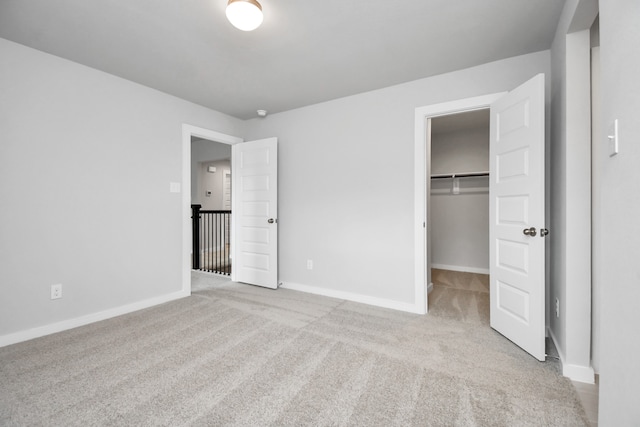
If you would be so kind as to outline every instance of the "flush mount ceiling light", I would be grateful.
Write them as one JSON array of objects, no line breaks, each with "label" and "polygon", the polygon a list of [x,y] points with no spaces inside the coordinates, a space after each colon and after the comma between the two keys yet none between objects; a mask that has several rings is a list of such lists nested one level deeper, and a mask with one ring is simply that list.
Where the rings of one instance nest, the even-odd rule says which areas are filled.
[{"label": "flush mount ceiling light", "polygon": [[229,0],[226,10],[226,15],[231,24],[242,31],[251,31],[260,26],[263,20],[262,7],[256,0]]}]

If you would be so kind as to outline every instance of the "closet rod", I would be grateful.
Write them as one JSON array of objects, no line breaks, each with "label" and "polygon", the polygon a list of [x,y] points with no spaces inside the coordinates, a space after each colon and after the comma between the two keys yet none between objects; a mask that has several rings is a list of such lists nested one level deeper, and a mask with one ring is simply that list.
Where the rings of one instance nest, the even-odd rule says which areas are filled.
[{"label": "closet rod", "polygon": [[431,179],[440,179],[453,178],[476,177],[480,177],[489,176],[489,172],[487,171],[484,171],[480,172],[473,172],[461,173],[439,174],[435,174],[431,175]]}]

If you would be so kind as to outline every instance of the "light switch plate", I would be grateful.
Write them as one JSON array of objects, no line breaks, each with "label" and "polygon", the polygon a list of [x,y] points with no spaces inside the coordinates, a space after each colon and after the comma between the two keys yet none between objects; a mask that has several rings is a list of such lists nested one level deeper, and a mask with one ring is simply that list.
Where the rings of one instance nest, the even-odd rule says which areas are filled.
[{"label": "light switch plate", "polygon": [[619,139],[618,122],[617,118],[609,128],[607,134],[607,139],[609,155],[611,157],[617,155],[619,151]]},{"label": "light switch plate", "polygon": [[181,187],[180,183],[176,182],[171,182],[170,185],[170,192],[173,193],[180,193],[181,191]]}]

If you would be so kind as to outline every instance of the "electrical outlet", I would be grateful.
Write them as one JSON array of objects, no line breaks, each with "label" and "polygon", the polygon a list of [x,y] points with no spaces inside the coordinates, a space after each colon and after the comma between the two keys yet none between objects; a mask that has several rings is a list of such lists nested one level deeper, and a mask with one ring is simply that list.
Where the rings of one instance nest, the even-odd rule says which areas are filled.
[{"label": "electrical outlet", "polygon": [[555,300],[555,313],[557,318],[559,318],[560,312],[560,307],[559,300],[557,297]]},{"label": "electrical outlet", "polygon": [[51,299],[57,299],[62,298],[62,284],[55,284],[51,285]]},{"label": "electrical outlet", "polygon": [[307,268],[308,270],[312,270],[313,268],[313,261],[311,260],[307,260]]}]

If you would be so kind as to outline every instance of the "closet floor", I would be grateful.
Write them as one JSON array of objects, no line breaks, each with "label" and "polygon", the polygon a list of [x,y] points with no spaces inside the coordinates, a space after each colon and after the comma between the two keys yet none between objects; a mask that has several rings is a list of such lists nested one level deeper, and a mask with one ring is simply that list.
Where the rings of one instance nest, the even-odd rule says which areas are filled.
[{"label": "closet floor", "polygon": [[433,289],[428,298],[429,312],[445,317],[466,322],[474,322],[489,325],[489,302],[489,275],[436,269],[431,269],[432,275]]}]

